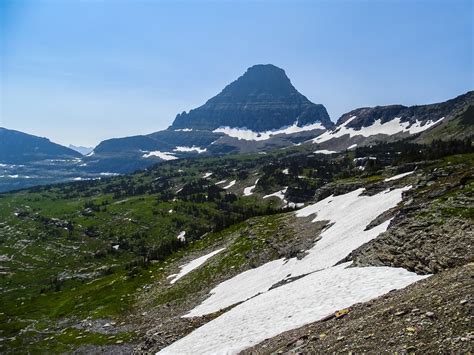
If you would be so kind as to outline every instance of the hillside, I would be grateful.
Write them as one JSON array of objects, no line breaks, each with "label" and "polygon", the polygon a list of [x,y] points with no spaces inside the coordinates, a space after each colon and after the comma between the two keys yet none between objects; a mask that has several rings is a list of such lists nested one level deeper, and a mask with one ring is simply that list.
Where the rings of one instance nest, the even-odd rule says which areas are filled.
[{"label": "hillside", "polygon": [[[319,320],[334,312],[382,295],[395,288],[405,293],[405,286],[435,274],[448,279],[473,259],[470,243],[472,232],[473,151],[469,141],[436,142],[430,145],[397,142],[359,148],[331,155],[313,153],[309,146],[299,146],[270,153],[173,160],[131,175],[41,187],[0,195],[0,288],[0,350],[35,352],[156,351],[182,353],[183,347],[196,352],[246,349],[279,334]],[[446,321],[441,317],[435,327],[453,329],[453,337],[467,337],[462,318]],[[314,303],[332,297],[331,289],[343,295],[332,303]],[[375,336],[370,349],[376,349],[384,339]],[[423,283],[415,283],[420,295],[428,292]],[[442,293],[448,283],[441,283],[438,291]],[[286,340],[274,338],[275,344],[282,344]],[[410,307],[411,297],[407,294],[406,307]]]}]

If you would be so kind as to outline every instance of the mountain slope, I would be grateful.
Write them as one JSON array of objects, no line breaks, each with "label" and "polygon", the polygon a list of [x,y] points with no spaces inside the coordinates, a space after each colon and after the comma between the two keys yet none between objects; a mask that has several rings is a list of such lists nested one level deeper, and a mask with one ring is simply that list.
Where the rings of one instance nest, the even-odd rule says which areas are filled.
[{"label": "mountain slope", "polygon": [[[313,143],[319,144],[322,149],[333,150],[340,150],[352,147],[371,144],[382,141],[391,141],[412,136],[416,138],[420,135],[427,138],[431,131],[437,130],[441,127],[450,126],[449,139],[460,139],[472,135],[472,125],[469,118],[472,114],[469,107],[474,105],[474,90],[453,99],[439,103],[409,107],[398,105],[367,107],[353,110],[341,116],[338,120],[334,129],[327,131],[313,139]],[[436,137],[441,139],[445,132],[439,131],[439,134],[432,135],[432,139]],[[428,138],[424,142],[431,142]]]},{"label": "mountain slope", "polygon": [[0,162],[7,164],[20,164],[48,159],[62,159],[81,158],[81,154],[71,149],[52,142],[48,138],[39,137],[21,132],[0,127]]},{"label": "mountain slope", "polygon": [[230,127],[245,128],[257,132],[267,131],[293,125],[295,122],[299,127],[313,123],[320,122],[323,127],[329,128],[333,126],[328,114],[323,105],[312,103],[295,89],[283,70],[273,65],[256,65],[249,68],[246,73],[223,89],[221,93],[210,99],[202,106],[187,113],[178,114],[170,128],[171,129],[185,129],[212,130],[225,126]]},{"label": "mountain slope", "polygon": [[[267,153],[173,160],[130,175],[35,188],[15,193],[0,194],[0,288],[0,351],[35,352],[133,352],[155,352],[187,337],[202,326],[198,333],[212,340],[214,349],[225,348],[232,336],[232,349],[243,349],[278,333],[319,319],[324,310],[331,314],[340,307],[346,307],[425,277],[427,273],[440,273],[471,260],[471,252],[465,243],[470,241],[473,159],[472,146],[459,142],[443,142],[427,146],[395,142],[330,155],[316,155],[305,145]],[[340,292],[333,305],[326,303],[329,290]],[[181,317],[190,313],[206,313],[204,306],[213,313],[198,317]],[[238,283],[244,281],[239,288],[226,289],[225,284]],[[323,302],[318,311],[306,311],[319,301]],[[242,309],[250,309],[244,319],[237,317]],[[244,300],[230,309],[222,308]],[[250,329],[254,335],[242,337]],[[218,297],[231,291],[230,297]],[[249,300],[241,299],[258,294]]]}]

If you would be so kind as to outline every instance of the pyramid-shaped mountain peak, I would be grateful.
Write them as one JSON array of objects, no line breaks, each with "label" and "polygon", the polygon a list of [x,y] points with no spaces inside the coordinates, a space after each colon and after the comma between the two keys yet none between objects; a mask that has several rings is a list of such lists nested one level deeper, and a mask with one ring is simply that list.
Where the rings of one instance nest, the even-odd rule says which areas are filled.
[{"label": "pyramid-shaped mountain peak", "polygon": [[275,129],[295,124],[301,126],[318,122],[328,128],[333,125],[324,106],[320,104],[314,104],[296,90],[284,70],[271,64],[259,64],[251,67],[239,78],[225,87],[222,92],[210,99],[202,106],[177,116],[170,129],[194,129],[211,130],[221,127],[247,128],[258,132]]}]

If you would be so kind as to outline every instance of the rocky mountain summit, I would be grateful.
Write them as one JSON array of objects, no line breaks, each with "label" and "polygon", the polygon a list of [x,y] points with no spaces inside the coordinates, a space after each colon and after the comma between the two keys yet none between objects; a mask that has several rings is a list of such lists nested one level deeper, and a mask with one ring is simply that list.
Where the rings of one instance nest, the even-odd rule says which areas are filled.
[{"label": "rocky mountain summit", "polygon": [[272,130],[295,124],[299,127],[313,123],[320,122],[325,128],[330,128],[334,125],[323,105],[313,103],[300,93],[296,89],[291,83],[284,70],[268,63],[267,65],[256,65],[249,68],[243,75],[223,89],[221,93],[210,99],[202,106],[192,110],[188,113],[184,112],[177,115],[170,129],[186,129],[213,130],[221,126],[244,128],[257,132]]}]

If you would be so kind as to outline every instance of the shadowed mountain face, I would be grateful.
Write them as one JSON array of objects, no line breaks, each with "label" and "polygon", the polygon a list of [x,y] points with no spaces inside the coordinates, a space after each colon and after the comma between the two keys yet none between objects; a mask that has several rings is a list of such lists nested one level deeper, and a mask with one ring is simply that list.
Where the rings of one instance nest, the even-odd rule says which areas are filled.
[{"label": "shadowed mountain face", "polygon": [[49,139],[35,136],[24,133],[18,131],[5,129],[0,127],[0,162],[10,164],[20,164],[28,162],[49,159],[63,159],[78,158],[82,156],[81,154],[73,150],[50,141]]},{"label": "shadowed mountain face", "polygon": [[273,65],[256,65],[248,69],[245,74],[224,88],[222,92],[209,100],[202,106],[192,110],[188,113],[185,112],[178,114],[170,129],[182,129],[187,128],[205,130],[212,130],[222,126],[245,128],[258,132],[270,130],[292,125],[296,122],[298,126],[319,122],[326,128],[331,128],[333,125],[324,106],[320,104],[314,104],[296,90],[283,70]]}]

